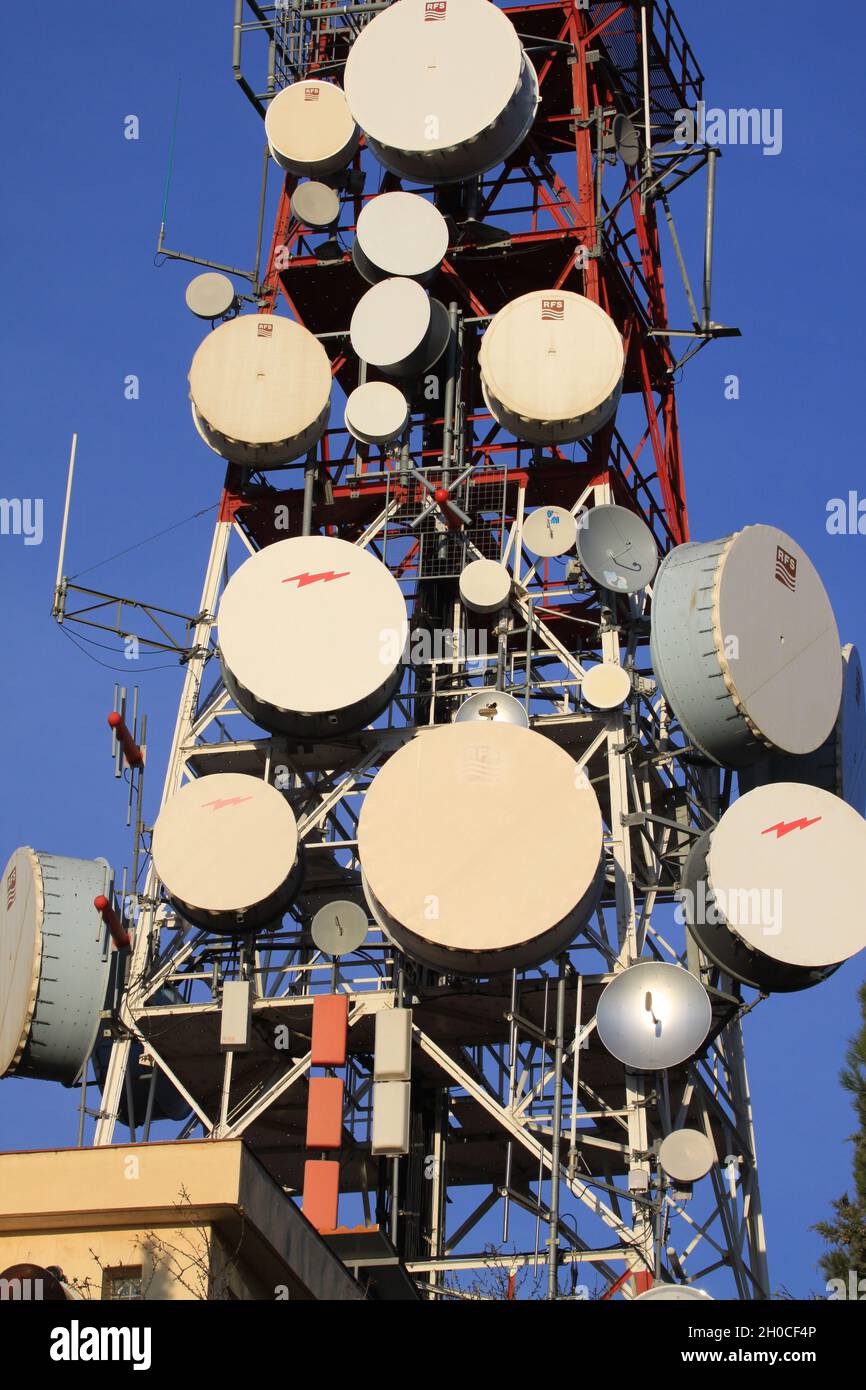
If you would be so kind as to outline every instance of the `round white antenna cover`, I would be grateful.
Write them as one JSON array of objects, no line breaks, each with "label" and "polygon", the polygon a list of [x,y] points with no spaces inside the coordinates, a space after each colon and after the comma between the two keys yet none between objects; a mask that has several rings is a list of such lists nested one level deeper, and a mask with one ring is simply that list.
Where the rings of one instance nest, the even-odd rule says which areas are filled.
[{"label": "round white antenna cover", "polygon": [[330,362],[321,344],[305,327],[287,318],[263,314],[244,315],[222,324],[205,339],[195,354],[189,374],[190,396],[200,433],[214,451],[233,462],[250,467],[279,467],[306,453],[317,443],[328,423],[332,381]]},{"label": "round white antenna cover", "polygon": [[533,123],[538,101],[538,79],[512,24],[502,10],[482,0],[397,0],[366,25],[350,50],[345,72],[345,91],[353,115],[366,134],[369,146],[387,168],[417,182],[449,183],[477,176],[501,162],[521,143]]},{"label": "round white antenna cover", "polygon": [[362,945],[368,933],[368,917],[366,911],[357,903],[346,900],[327,903],[315,914],[311,926],[311,934],[316,947],[327,955],[340,956],[354,952]]},{"label": "round white antenna cover", "polygon": [[531,553],[541,558],[552,558],[564,555],[573,549],[577,536],[577,519],[571,512],[558,506],[536,508],[525,520],[523,530],[523,543]]},{"label": "round white antenna cover", "polygon": [[684,1062],[696,1053],[705,1040],[710,1028],[712,1013],[709,997],[700,980],[681,967],[661,962],[642,962],[625,969],[606,986],[599,999],[596,1013],[597,1029],[601,1042],[617,1060],[638,1071],[664,1070]]},{"label": "round white antenna cover", "polygon": [[[367,790],[359,819],[358,845],[368,902],[375,917],[404,951],[435,968],[473,974],[487,974],[531,964],[550,957],[571,941],[595,909],[602,884],[602,821],[596,794],[566,752],[540,734],[504,723],[470,722],[439,727],[419,734],[389,759]],[[544,817],[528,815],[516,826],[514,806],[544,807]]]},{"label": "round white antenna cover", "polygon": [[358,148],[360,133],[350,113],[343,92],[331,82],[311,79],[291,84],[276,95],[268,107],[265,119],[265,131],[272,157],[281,167],[298,176],[312,176],[338,172],[348,165]]},{"label": "round white antenna cover", "polygon": [[676,1182],[693,1183],[702,1179],[710,1172],[716,1160],[715,1146],[704,1132],[689,1128],[682,1128],[672,1132],[661,1143],[658,1156],[660,1165],[666,1174]]},{"label": "round white antenna cover", "polygon": [[367,382],[356,388],[348,397],[345,409],[345,422],[347,430],[359,442],[370,444],[390,443],[404,434],[409,418],[409,405],[403,393],[393,384],[385,382]]},{"label": "round white antenna cover", "polygon": [[336,191],[328,185],[317,181],[307,181],[298,185],[291,197],[291,207],[294,217],[302,224],[314,230],[327,230],[340,220],[340,200]]},{"label": "round white antenna cover", "polygon": [[653,1287],[636,1297],[633,1301],[688,1301],[695,1302],[713,1301],[710,1294],[692,1285],[677,1285],[666,1283],[657,1283]]},{"label": "round white antenna cover", "polygon": [[596,304],[582,295],[561,290],[533,291],[510,302],[494,316],[483,337],[479,352],[479,363],[487,405],[498,423],[518,438],[540,444],[568,443],[591,434],[612,418],[620,400],[624,369],[623,339],[612,319]]},{"label": "round white antenna cover", "polygon": [[358,272],[372,284],[391,276],[407,277],[423,284],[433,278],[447,252],[449,237],[448,228],[444,218],[432,202],[418,195],[400,190],[377,196],[365,204],[358,220],[352,254]]},{"label": "round white antenna cover", "polygon": [[632,689],[631,680],[627,671],[617,664],[603,662],[588,669],[581,686],[582,694],[587,703],[600,710],[611,710],[620,706],[628,699]]},{"label": "round white antenna cover", "polygon": [[438,301],[430,299],[418,283],[404,277],[395,277],[383,281],[367,291],[356,306],[350,325],[350,337],[353,350],[360,359],[389,375],[406,377],[420,374],[436,362],[446,347],[450,330],[447,312]]},{"label": "round white antenna cover", "polygon": [[507,569],[496,561],[481,559],[470,562],[463,570],[459,580],[459,590],[461,599],[465,607],[473,612],[488,614],[497,612],[508,604],[512,589],[512,577]]},{"label": "round white antenna cover", "polygon": [[223,317],[233,309],[238,301],[233,283],[226,276],[212,271],[197,276],[188,284],[185,298],[187,306],[194,315],[203,320],[214,320]]},{"label": "round white antenna cover", "polygon": [[248,559],[233,575],[223,595],[218,614],[219,643],[225,680],[241,709],[264,728],[317,738],[362,727],[382,711],[399,683],[409,619],[403,594],[390,571],[369,551],[332,537],[294,537],[271,545]]},{"label": "round white antenna cover", "polygon": [[487,689],[471,696],[462,703],[455,717],[454,723],[487,722],[506,723],[523,727],[529,727],[529,718],[524,704],[513,696],[494,689]]},{"label": "round white antenna cover", "polygon": [[750,947],[784,964],[818,969],[843,962],[866,947],[866,914],[862,911],[861,872],[866,859],[866,820],[839,798],[819,788],[797,783],[778,783],[758,788],[739,798],[725,813],[711,835],[707,859],[708,883],[730,929]]},{"label": "round white antenna cover", "polygon": [[152,848],[154,867],[172,902],[191,920],[217,931],[241,931],[270,923],[284,911],[292,897],[297,878],[298,832],[294,815],[285,797],[265,781],[243,774],[221,773],[203,776],[187,784],[164,804],[153,829]]}]

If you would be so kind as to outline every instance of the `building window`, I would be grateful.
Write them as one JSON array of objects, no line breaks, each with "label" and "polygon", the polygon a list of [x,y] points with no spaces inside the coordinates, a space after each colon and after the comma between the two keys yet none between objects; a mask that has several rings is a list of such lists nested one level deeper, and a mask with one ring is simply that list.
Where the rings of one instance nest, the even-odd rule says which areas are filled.
[{"label": "building window", "polygon": [[103,1273],[102,1300],[143,1300],[142,1283],[142,1266],[138,1266],[107,1268]]}]

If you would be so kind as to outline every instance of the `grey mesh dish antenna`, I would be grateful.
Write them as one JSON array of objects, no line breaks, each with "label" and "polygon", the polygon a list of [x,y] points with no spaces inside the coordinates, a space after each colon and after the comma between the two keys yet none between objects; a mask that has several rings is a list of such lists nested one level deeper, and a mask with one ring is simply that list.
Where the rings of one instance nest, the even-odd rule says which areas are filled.
[{"label": "grey mesh dish antenna", "polygon": [[578,527],[576,547],[584,571],[601,587],[618,593],[635,594],[652,582],[658,567],[658,550],[654,536],[644,521],[626,508],[614,505],[600,505],[583,514]]},{"label": "grey mesh dish antenna", "polygon": [[632,168],[638,163],[640,156],[640,141],[637,128],[629,117],[620,114],[614,118],[612,130],[614,146],[619,157],[627,167]]},{"label": "grey mesh dish antenna", "polygon": [[196,317],[206,321],[212,321],[224,317],[237,307],[237,295],[231,280],[219,273],[209,272],[194,277],[187,287],[185,298],[187,306]]},{"label": "grey mesh dish antenna", "polygon": [[362,944],[368,932],[368,914],[355,902],[338,900],[326,904],[315,914],[311,926],[311,934],[316,947],[326,954],[338,957],[356,951]]},{"label": "grey mesh dish antenna", "polygon": [[607,985],[599,999],[596,1017],[598,1034],[606,1049],[620,1061],[638,1071],[662,1070],[678,1065],[694,1055],[704,1042],[710,1028],[712,1013],[709,996],[699,980],[682,967],[660,962],[642,962],[624,970]]}]

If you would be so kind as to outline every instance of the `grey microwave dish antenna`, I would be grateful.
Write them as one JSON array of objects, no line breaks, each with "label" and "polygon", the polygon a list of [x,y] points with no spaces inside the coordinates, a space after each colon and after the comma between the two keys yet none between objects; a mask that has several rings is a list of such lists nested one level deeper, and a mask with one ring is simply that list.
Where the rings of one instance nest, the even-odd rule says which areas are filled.
[{"label": "grey microwave dish antenna", "polygon": [[565,444],[591,435],[614,416],[621,397],[624,368],[623,340],[615,323],[601,307],[583,295],[562,290],[532,291],[509,302],[493,317],[483,336],[478,357],[485,401],[495,420],[517,438],[539,444]]},{"label": "grey microwave dish antenna", "polygon": [[526,518],[523,528],[523,543],[531,553],[541,558],[555,558],[566,554],[573,549],[577,536],[577,522],[573,513],[559,506],[538,507]]},{"label": "grey microwave dish antenna", "polygon": [[393,384],[385,382],[367,382],[356,388],[348,397],[345,409],[345,423],[348,431],[359,442],[370,444],[385,444],[399,438],[404,434],[409,420],[409,405],[403,393]]},{"label": "grey microwave dish antenna", "polygon": [[597,586],[619,593],[635,594],[652,582],[658,567],[658,550],[654,536],[645,522],[629,509],[614,505],[600,505],[583,513],[578,524],[576,546],[581,565]]},{"label": "grey microwave dish antenna", "polygon": [[602,662],[586,670],[581,686],[581,694],[588,704],[600,710],[610,710],[620,707],[628,698],[632,689],[632,683],[628,672],[621,666],[612,662]]},{"label": "grey microwave dish antenna", "polygon": [[507,16],[484,0],[396,0],[364,27],[351,47],[345,71],[345,92],[352,114],[366,134],[368,146],[388,170],[413,182],[438,184],[454,183],[477,177],[506,159],[522,142],[533,124],[539,99],[537,74]]},{"label": "grey microwave dish antenna", "polygon": [[779,783],[757,788],[737,800],[725,813],[717,826],[699,841],[689,857],[683,884],[690,890],[686,902],[690,930],[708,956],[740,980],[768,992],[798,990],[817,983],[841,963],[866,948],[866,922],[860,907],[860,867],[866,857],[866,820],[834,794],[800,783]]},{"label": "grey microwave dish antenna", "polygon": [[612,131],[615,149],[621,160],[627,167],[632,168],[636,166],[640,158],[640,138],[637,128],[629,117],[619,114],[613,120]]},{"label": "grey microwave dish antenna", "polygon": [[195,353],[189,373],[190,394],[195,422],[201,436],[218,455],[240,465],[264,469],[280,467],[305,454],[318,443],[328,423],[332,385],[331,364],[321,343],[301,324],[282,316],[249,313],[227,321],[210,333]]},{"label": "grey microwave dish antenna", "polygon": [[110,873],[107,863],[54,856],[25,847],[16,850],[6,865],[0,885],[0,1076],[15,1075],[73,1084],[92,1050],[105,1001],[110,968],[108,934],[93,899],[108,893]]},{"label": "grey microwave dish antenna", "polygon": [[327,903],[316,912],[311,925],[311,934],[316,947],[323,953],[337,957],[354,952],[363,944],[368,932],[368,917],[366,912],[357,902],[340,900]]},{"label": "grey microwave dish antenna", "polygon": [[336,538],[315,535],[298,536],[270,544],[247,559],[232,576],[222,596],[217,619],[224,681],[240,709],[263,728],[302,739],[323,739],[362,728],[382,712],[400,684],[409,625],[405,600],[397,581],[387,567],[367,549]]},{"label": "grey microwave dish antenna", "polygon": [[658,1156],[660,1165],[666,1174],[676,1182],[692,1184],[704,1178],[711,1170],[717,1158],[714,1144],[703,1131],[690,1128],[682,1128],[673,1131],[662,1141]]},{"label": "grey microwave dish antenna", "polygon": [[688,1060],[700,1049],[710,1029],[712,1013],[709,997],[700,980],[681,967],[667,963],[647,961],[626,968],[607,985],[599,998],[596,1015],[597,1029],[601,1042],[617,1060],[638,1071],[664,1070]]},{"label": "grey microwave dish antenna", "polygon": [[228,277],[215,272],[207,272],[193,278],[187,286],[185,298],[186,305],[195,316],[206,321],[213,321],[224,317],[237,307],[238,300],[234,285]]},{"label": "grey microwave dish antenna", "polygon": [[427,285],[436,274],[448,248],[449,234],[445,219],[433,203],[417,194],[396,191],[379,195],[366,203],[359,216],[352,251],[355,266],[363,278],[373,284],[393,275],[408,278]]},{"label": "grey microwave dish antenna", "polygon": [[370,288],[355,307],[350,326],[352,348],[362,361],[381,370],[386,375],[403,378],[421,375],[436,363],[445,350],[450,336],[450,324],[447,311],[437,300],[430,298],[416,282],[404,277],[392,277]]},{"label": "grey microwave dish antenna", "polygon": [[154,868],[175,908],[189,921],[217,934],[237,935],[278,922],[298,890],[301,876],[298,828],[287,798],[260,778],[234,773],[208,774],[186,784],[163,805],[154,827],[152,845]]},{"label": "grey microwave dish antenna", "polygon": [[340,201],[338,193],[329,185],[315,180],[299,183],[291,198],[291,209],[294,217],[303,225],[314,230],[327,230],[332,227],[340,220]]},{"label": "grey microwave dish antenna", "polygon": [[681,1285],[666,1283],[658,1283],[631,1301],[679,1301],[700,1302],[713,1301],[712,1296],[707,1292],[692,1285]]},{"label": "grey microwave dish antenna", "polygon": [[842,648],[843,686],[839,715],[829,738],[813,753],[798,758],[771,752],[751,766],[739,770],[738,782],[741,795],[765,783],[784,781],[805,783],[822,788],[839,796],[862,815],[866,812],[866,704],[864,700],[864,676],[857,647],[849,644]]},{"label": "grey microwave dish antenna", "polygon": [[494,560],[478,559],[467,565],[460,574],[459,590],[462,603],[470,611],[481,614],[497,613],[508,604],[512,590],[512,578],[505,566]]},{"label": "grey microwave dish antenna", "polygon": [[529,727],[529,718],[524,703],[513,696],[494,689],[487,689],[474,694],[462,703],[455,717],[454,723],[479,722],[505,723],[525,727]]},{"label": "grey microwave dish antenna", "polygon": [[272,157],[279,166],[298,177],[315,177],[340,172],[351,162],[360,142],[360,133],[350,113],[343,91],[331,82],[310,79],[294,83],[280,91],[269,104],[265,118],[265,131]]},{"label": "grey microwave dish antenna", "polygon": [[[554,742],[530,730],[499,722],[474,721],[441,726],[417,735],[386,762],[366,792],[358,824],[358,848],[366,897],[374,917],[401,949],[431,968],[468,975],[496,974],[551,959],[574,938],[595,910],[603,884],[603,837],[600,807],[593,787],[579,778],[575,761]],[[545,806],[545,817],[528,817],[517,833],[513,813],[514,805]]]},{"label": "grey microwave dish antenna", "polygon": [[838,717],[842,690],[842,665],[838,632],[832,607],[818,573],[799,544],[777,528],[757,524],[719,541],[678,546],[665,557],[654,585],[651,642],[653,664],[661,689],[690,742],[715,762],[737,769],[757,760],[767,748],[802,756],[815,750],[828,738]]}]

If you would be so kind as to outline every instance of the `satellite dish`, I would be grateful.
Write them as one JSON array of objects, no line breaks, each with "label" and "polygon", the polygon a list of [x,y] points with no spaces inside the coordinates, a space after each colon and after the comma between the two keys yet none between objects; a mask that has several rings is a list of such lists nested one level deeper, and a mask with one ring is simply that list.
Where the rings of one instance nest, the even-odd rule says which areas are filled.
[{"label": "satellite dish", "polygon": [[644,521],[629,509],[613,505],[599,505],[582,514],[577,533],[577,552],[583,568],[600,587],[620,593],[635,594],[652,582],[658,567],[658,550],[654,536]]},{"label": "satellite dish", "polygon": [[558,506],[536,508],[525,520],[523,530],[523,543],[530,552],[541,558],[552,558],[564,555],[573,549],[577,535],[577,522],[575,517],[570,511]]},{"label": "satellite dish", "polygon": [[330,185],[317,181],[307,181],[298,185],[291,197],[291,208],[293,216],[302,224],[314,230],[328,230],[340,220],[340,199],[336,191]]},{"label": "satellite dish", "polygon": [[404,276],[385,279],[366,292],[355,309],[350,326],[352,348],[361,360],[381,370],[384,374],[402,378],[421,375],[436,363],[444,352],[450,337],[450,324],[447,311],[439,301],[428,297],[420,285]]},{"label": "satellite dish", "polygon": [[684,876],[688,927],[709,958],[740,981],[767,992],[798,990],[820,982],[836,967],[866,947],[866,920],[860,908],[862,865],[866,860],[866,821],[836,795],[804,784],[782,783],[760,787],[741,797],[727,810],[715,828],[699,840],[689,856]]},{"label": "satellite dish", "polygon": [[213,773],[187,783],[163,805],[153,829],[152,850],[154,868],[175,908],[192,923],[218,934],[240,934],[277,923],[299,888],[301,872],[297,823],[288,802],[280,792],[260,778],[234,773]]},{"label": "satellite dish", "polygon": [[663,693],[690,742],[718,764],[738,768],[755,761],[769,748],[800,756],[814,751],[829,737],[839,714],[842,684],[839,635],[832,607],[817,571],[798,543],[776,528],[759,524],[717,541],[676,547],[663,560],[653,591],[651,646],[654,669]]},{"label": "satellite dish", "polygon": [[332,385],[331,364],[321,343],[299,323],[285,317],[266,314],[247,314],[227,321],[210,333],[195,353],[189,375],[190,393],[196,426],[213,452],[239,465],[264,469],[280,467],[307,453],[318,443],[328,423]]},{"label": "satellite dish", "polygon": [[492,689],[486,689],[470,697],[462,703],[455,717],[454,723],[481,722],[505,723],[522,727],[529,727],[529,718],[524,704],[511,695]]},{"label": "satellite dish", "polygon": [[485,401],[495,420],[517,438],[539,444],[564,444],[590,435],[614,416],[621,396],[624,367],[623,340],[614,322],[601,307],[582,295],[561,290],[533,291],[510,302],[493,317],[482,338],[478,358]]},{"label": "satellite dish", "polygon": [[209,272],[197,276],[188,284],[185,297],[187,306],[194,315],[203,320],[213,321],[224,317],[237,307],[238,302],[235,289],[231,281],[225,276],[218,273]]},{"label": "satellite dish", "polygon": [[[564,949],[594,912],[603,886],[603,827],[596,792],[578,777],[575,761],[553,741],[533,731],[498,722],[473,721],[436,727],[415,736],[385,763],[366,792],[358,824],[358,850],[368,904],[377,921],[402,950],[434,970],[486,976],[537,963]],[[544,806],[545,816],[528,816],[517,831],[513,806]]]},{"label": "satellite dish", "polygon": [[367,549],[336,538],[315,535],[294,537],[270,544],[246,560],[233,575],[222,596],[217,617],[223,678],[239,708],[264,729],[285,733],[302,740],[328,738],[365,727],[383,711],[400,684],[409,625],[405,598],[392,572]]},{"label": "satellite dish", "polygon": [[403,393],[394,385],[384,382],[367,382],[355,389],[347,399],[345,411],[345,422],[347,430],[357,441],[368,444],[385,444],[399,438],[404,434],[409,420],[409,406]]},{"label": "satellite dish", "polygon": [[636,1297],[633,1301],[713,1301],[710,1294],[692,1285],[677,1285],[666,1283],[657,1283],[653,1287]]},{"label": "satellite dish", "polygon": [[364,279],[373,284],[392,276],[405,277],[426,285],[434,277],[447,251],[449,234],[445,219],[433,203],[418,195],[401,191],[380,194],[366,203],[359,216],[352,251],[355,266]]},{"label": "satellite dish", "polygon": [[265,131],[272,157],[279,166],[298,177],[313,177],[340,172],[351,162],[360,142],[360,133],[349,111],[343,91],[331,82],[312,79],[291,84],[278,93],[269,104],[265,118]]},{"label": "satellite dish", "polygon": [[600,710],[611,710],[620,706],[628,699],[632,689],[631,679],[627,671],[617,664],[603,662],[588,669],[581,686],[581,692],[587,703]]},{"label": "satellite dish", "polygon": [[478,559],[466,566],[460,576],[459,585],[460,597],[465,607],[474,613],[487,614],[498,612],[508,604],[512,589],[512,576],[504,566],[492,560]]},{"label": "satellite dish", "polygon": [[614,118],[612,129],[615,149],[620,158],[627,167],[632,168],[638,163],[640,156],[640,140],[638,131],[631,119],[621,114]]},{"label": "satellite dish", "polygon": [[689,1128],[682,1128],[673,1131],[662,1141],[658,1156],[660,1165],[666,1174],[676,1182],[692,1184],[704,1178],[711,1170],[716,1160],[715,1146],[704,1132]]},{"label": "satellite dish", "polygon": [[368,915],[359,904],[349,900],[330,902],[319,909],[312,920],[311,933],[316,947],[324,953],[337,957],[354,952],[361,946],[368,933]]},{"label": "satellite dish", "polygon": [[680,966],[650,961],[627,967],[607,985],[599,998],[596,1017],[599,1036],[604,1046],[616,1059],[637,1071],[664,1070],[690,1059],[703,1044],[710,1029],[712,1013],[709,997],[700,980]]},{"label": "satellite dish", "polygon": [[[382,11],[363,28],[350,49],[344,77],[346,96],[353,115],[366,134],[368,145],[386,168],[408,180],[424,183],[453,183],[476,177],[499,164],[521,144],[532,125],[539,100],[537,75],[509,18],[486,0],[399,0]],[[430,112],[438,116],[435,129],[431,128]]]},{"label": "satellite dish", "polygon": [[799,757],[775,753],[766,755],[757,762],[738,771],[738,784],[741,795],[765,783],[784,781],[805,783],[825,789],[841,797],[861,815],[866,814],[866,712],[863,671],[857,647],[850,644],[842,648],[843,688],[839,716],[829,738],[813,753]]}]

